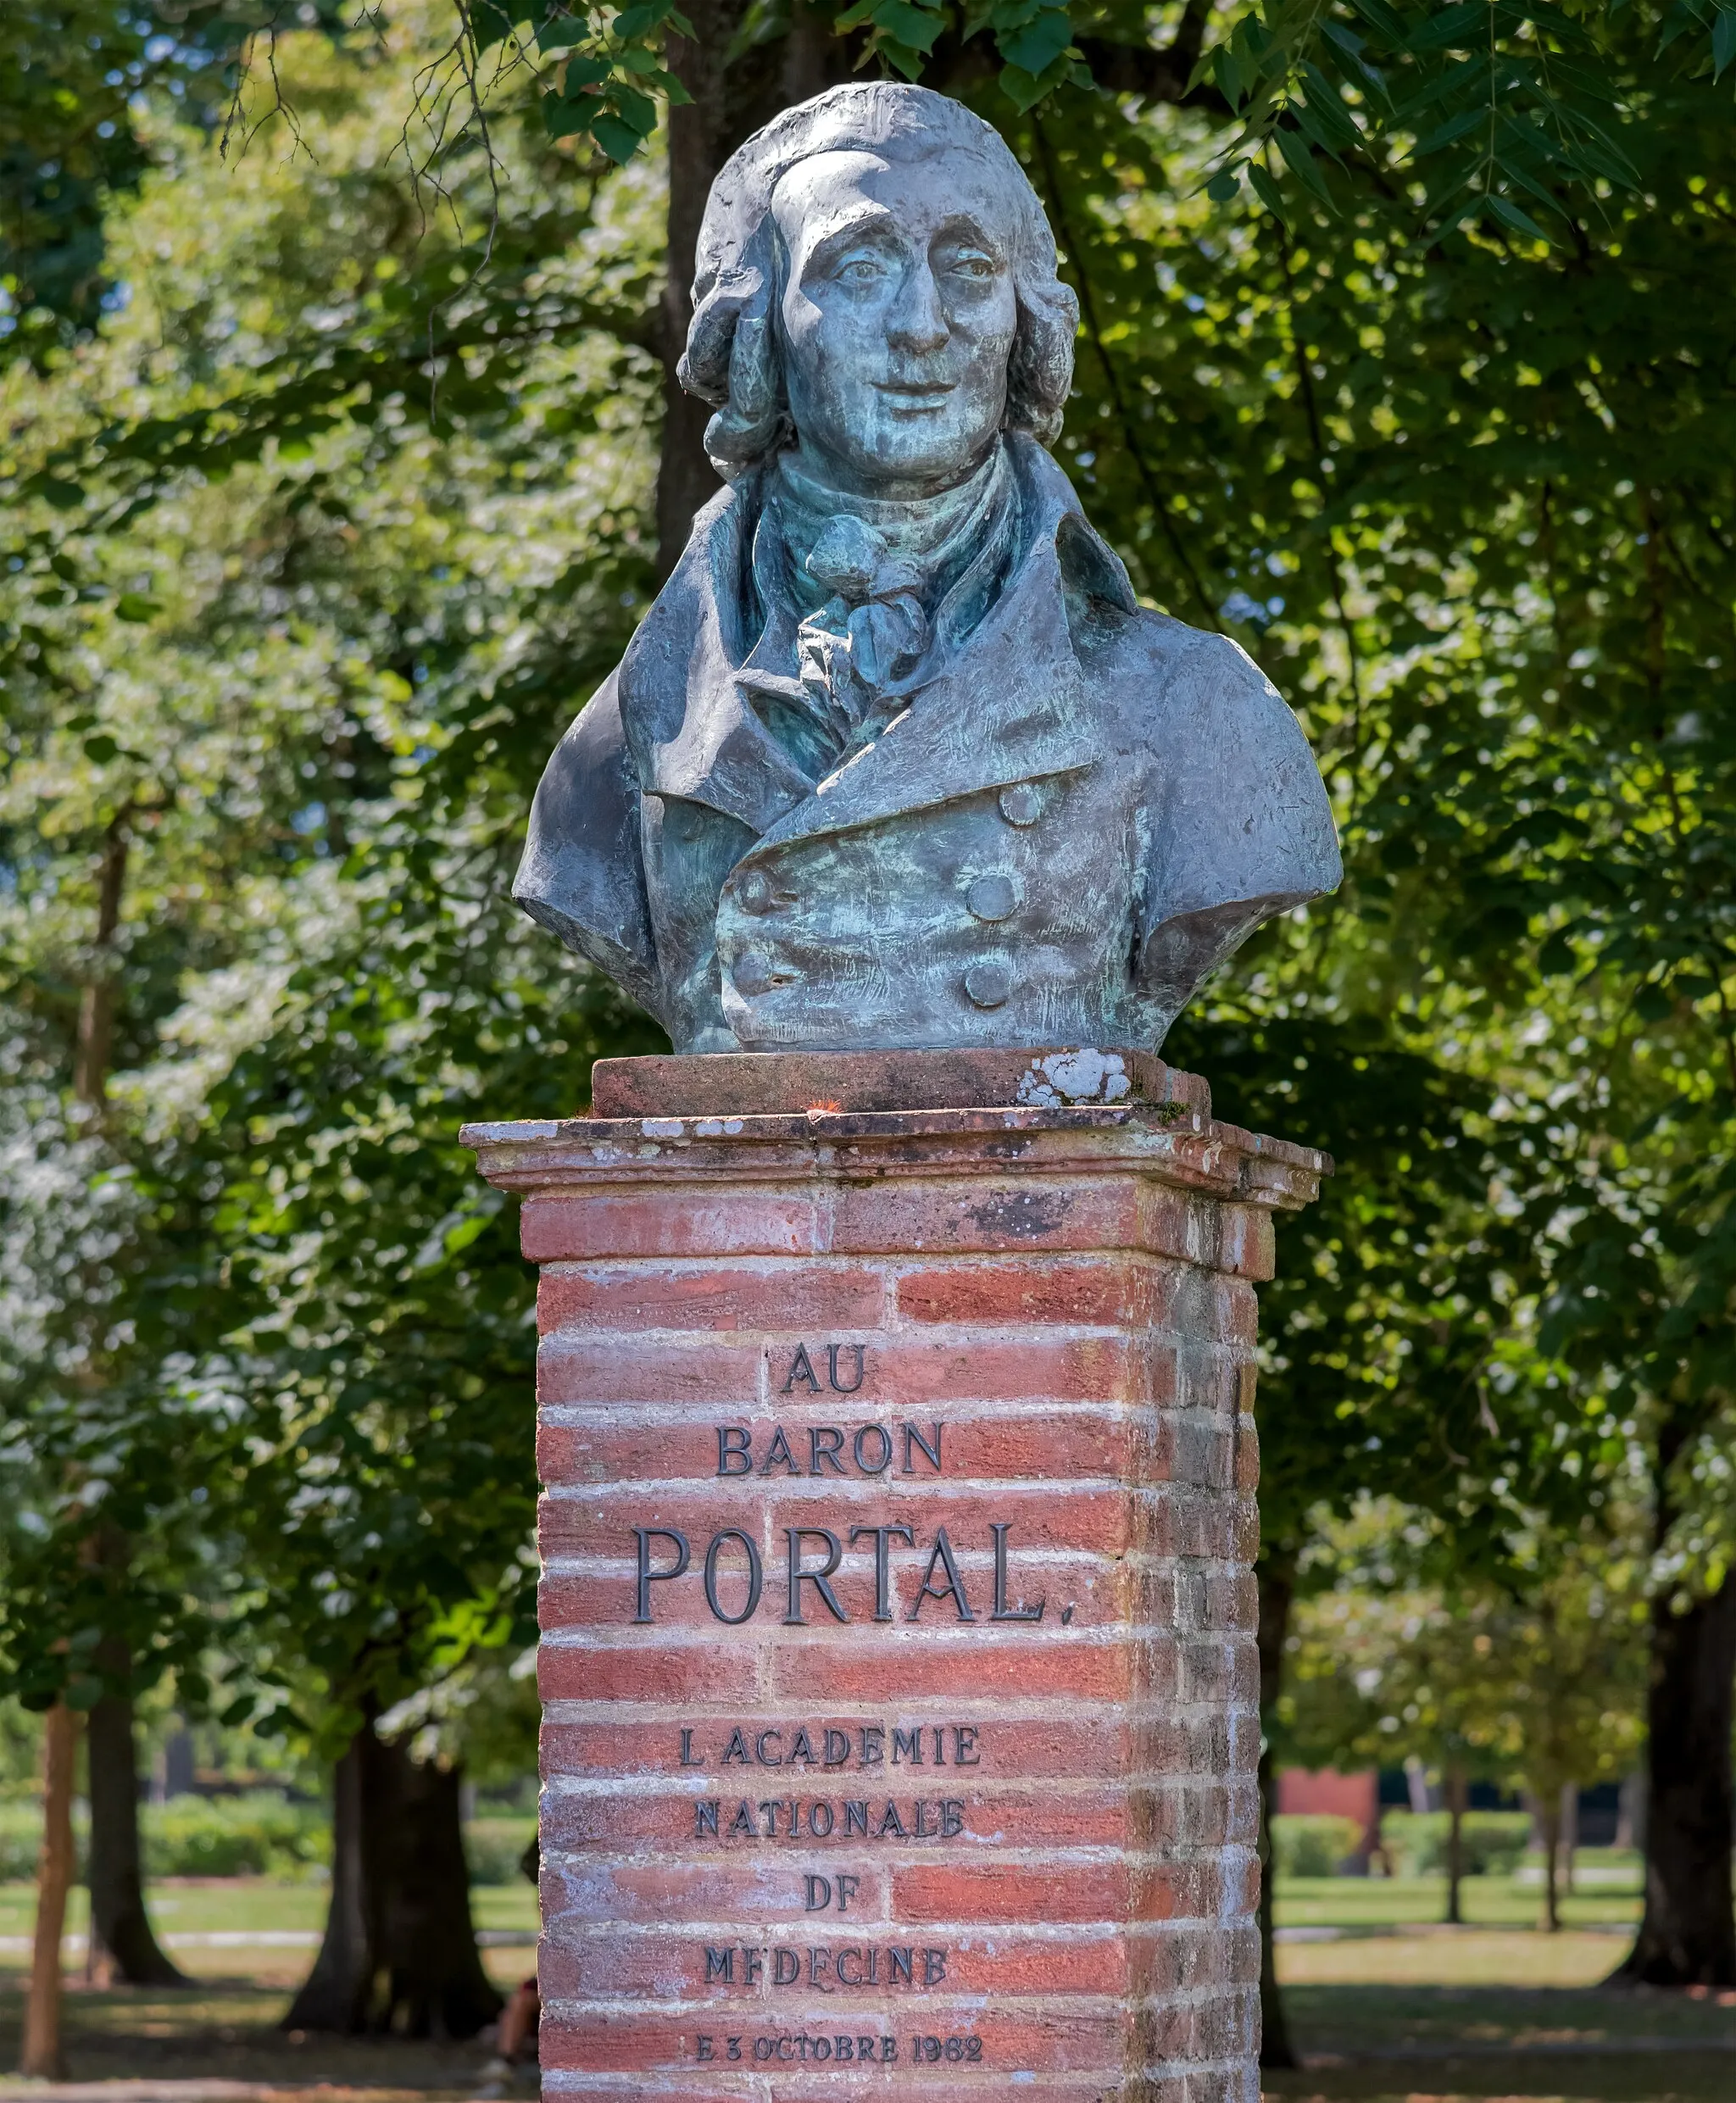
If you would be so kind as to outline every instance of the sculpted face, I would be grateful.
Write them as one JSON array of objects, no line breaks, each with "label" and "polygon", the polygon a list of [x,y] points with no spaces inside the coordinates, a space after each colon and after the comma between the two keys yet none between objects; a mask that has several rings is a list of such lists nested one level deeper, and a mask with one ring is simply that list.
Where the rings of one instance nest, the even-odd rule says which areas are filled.
[{"label": "sculpted face", "polygon": [[960,481],[982,460],[1001,426],[1017,312],[1011,266],[1013,207],[1001,180],[969,155],[949,155],[889,165],[875,154],[832,152],[803,161],[778,184],[771,210],[789,262],[779,314],[789,405],[804,462],[821,480],[856,494],[896,498],[925,495]]}]

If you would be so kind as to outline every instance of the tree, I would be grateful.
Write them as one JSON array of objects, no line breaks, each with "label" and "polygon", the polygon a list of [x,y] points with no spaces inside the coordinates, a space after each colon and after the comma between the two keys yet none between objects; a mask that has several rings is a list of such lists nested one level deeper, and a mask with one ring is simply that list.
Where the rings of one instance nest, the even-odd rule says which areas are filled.
[{"label": "tree", "polygon": [[[864,56],[968,95],[1006,129],[1046,196],[1084,306],[1079,384],[1064,455],[1146,596],[1244,639],[1300,708],[1333,775],[1351,873],[1338,904],[1261,937],[1171,1049],[1211,1074],[1234,1114],[1335,1148],[1343,1170],[1324,1208],[1291,1227],[1269,1317],[1266,1606],[1282,1607],[1327,1499],[1359,1477],[1428,1508],[1481,1569],[1537,1522],[1577,1527],[1639,1439],[1655,1460],[1661,1684],[1706,1719],[1688,1772],[1656,1801],[1660,1977],[1719,1971],[1719,1764],[1722,1537],[1686,1520],[1722,1456],[1728,1388],[1727,997],[1728,614],[1714,587],[1728,532],[1720,288],[1728,281],[1728,124],[1700,76],[1729,57],[1711,20],[1644,9],[1185,8],[1153,44],[1143,10],[1000,8],[973,38],[925,7],[767,19],[643,10],[548,22],[536,56],[498,8],[443,42],[437,7],[366,41],[278,39],[278,75],[319,158],[233,186],[184,132],[145,137],[163,172],[103,229],[170,252],[104,265],[161,326],[160,348],[117,300],[79,390],[52,358],[21,395],[41,437],[14,440],[7,705],[18,794],[45,754],[103,792],[60,835],[89,869],[110,815],[219,701],[231,759],[180,788],[151,837],[226,841],[188,894],[141,893],[114,1097],[125,1106],[104,1188],[139,1205],[113,1275],[138,1388],[198,1428],[217,1497],[201,1535],[248,1519],[276,1594],[236,1623],[287,1689],[314,1646],[318,1727],[339,1734],[515,1616],[523,1581],[504,1544],[525,1495],[516,1258],[448,1141],[461,1106],[484,1094],[521,1112],[577,1099],[553,1063],[655,1038],[505,913],[500,882],[534,774],[561,722],[615,652],[654,576],[645,444],[678,334],[694,205],[719,158],[757,115]],[[67,1087],[68,1006],[44,945],[8,996],[41,1088]],[[664,420],[659,536],[665,557],[706,475],[691,410]],[[687,79],[666,202],[633,154],[670,82]],[[66,896],[19,819],[14,853],[33,941]],[[411,1355],[442,1366],[453,1416],[403,1465],[426,1388]],[[428,202],[426,226],[381,151],[406,112]],[[168,649],[162,722],[112,668]],[[272,107],[264,41],[253,47],[245,122]],[[418,1505],[437,1510],[458,1553],[431,1560]],[[195,259],[177,205],[224,236]],[[576,510],[561,454],[578,437],[588,459]]]},{"label": "tree", "polygon": [[[1397,1507],[1366,1506],[1329,1532],[1330,1549],[1319,1556],[1332,1577],[1299,1610],[1283,1723],[1286,1739],[1311,1762],[1388,1763],[1399,1756],[1527,1789],[1538,1804],[1545,1838],[1544,1927],[1560,1928],[1561,1806],[1565,1791],[1625,1777],[1644,1739],[1644,1565],[1629,1541],[1588,1527],[1576,1542],[1556,1528],[1540,1529],[1522,1544],[1497,1579],[1466,1582],[1438,1524]],[[1449,1918],[1459,1918],[1456,1889],[1449,1890]],[[1462,1867],[1449,1860],[1449,1885]]]},{"label": "tree", "polygon": [[[591,296],[604,285],[629,330],[644,308],[631,183],[606,201],[551,190],[546,147],[526,162],[523,209],[498,231],[487,292],[452,313],[437,390],[428,386],[426,314],[465,249],[420,228],[381,160],[363,74],[311,36],[281,54],[330,170],[317,220],[294,170],[251,187],[251,213],[201,216],[200,186],[233,197],[209,142],[166,129],[136,208],[108,227],[114,262],[148,255],[138,304],[76,376],[14,376],[35,410],[15,595],[28,609],[8,670],[18,837],[64,838],[70,864],[116,808],[140,813],[114,1015],[116,1054],[101,1142],[129,1204],[128,1231],[105,1245],[102,1299],[126,1344],[101,1391],[145,1404],[122,1441],[110,1421],[100,1472],[146,1481],[145,1454],[165,1462],[207,1541],[237,1543],[223,1639],[248,1658],[264,1711],[340,1747],[341,1854],[331,1935],[317,1977],[330,2020],[472,2032],[495,2007],[470,1933],[454,1772],[376,1737],[373,1717],[482,1644],[523,1636],[530,1589],[530,1345],[522,1264],[454,1135],[485,1085],[565,1108],[597,1048],[659,1040],[516,920],[504,882],[535,773],[604,654],[620,646],[650,565],[632,538],[644,470],[629,397],[649,385],[649,362],[596,336]],[[66,869],[19,848],[11,991],[48,1099],[76,1036],[56,998]],[[70,1397],[46,1344],[26,1422],[47,1480],[88,1433],[90,1383]],[[49,1517],[61,1615],[72,1611],[81,1514],[69,1505]],[[44,1288],[45,1339],[77,1327],[77,1309]],[[132,1651],[164,1644],[134,1584]],[[245,284],[250,327],[237,344],[225,309]],[[593,437],[581,472],[570,460],[574,431]]]}]

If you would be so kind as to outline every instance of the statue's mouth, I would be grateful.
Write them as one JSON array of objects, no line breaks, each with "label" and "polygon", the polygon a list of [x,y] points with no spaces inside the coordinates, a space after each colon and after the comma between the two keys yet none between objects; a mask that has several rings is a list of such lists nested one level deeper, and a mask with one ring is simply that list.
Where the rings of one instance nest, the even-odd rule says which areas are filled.
[{"label": "statue's mouth", "polygon": [[881,392],[889,397],[889,406],[897,413],[917,413],[942,408],[958,383],[952,381],[890,381],[876,383]]}]

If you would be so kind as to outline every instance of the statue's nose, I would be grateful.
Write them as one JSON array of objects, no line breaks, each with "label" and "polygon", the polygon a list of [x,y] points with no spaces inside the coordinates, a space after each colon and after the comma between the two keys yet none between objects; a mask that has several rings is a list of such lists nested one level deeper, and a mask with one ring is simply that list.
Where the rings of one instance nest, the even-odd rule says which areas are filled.
[{"label": "statue's nose", "polygon": [[943,347],[949,338],[950,331],[932,272],[926,259],[921,259],[906,271],[896,303],[887,320],[887,342],[897,349],[930,353]]}]

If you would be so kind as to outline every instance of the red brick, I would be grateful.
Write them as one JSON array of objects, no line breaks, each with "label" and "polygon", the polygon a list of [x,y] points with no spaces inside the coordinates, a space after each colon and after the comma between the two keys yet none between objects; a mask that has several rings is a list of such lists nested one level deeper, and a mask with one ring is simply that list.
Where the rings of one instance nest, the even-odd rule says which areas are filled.
[{"label": "red brick", "polygon": [[830,1247],[837,1253],[948,1253],[1049,1250],[1119,1249],[1141,1246],[1142,1209],[1138,1183],[1127,1176],[1089,1181],[1028,1177],[1014,1180],[926,1181],[903,1179],[838,1188],[834,1194]]},{"label": "red brick", "polygon": [[[852,1528],[908,1524],[917,1539],[893,1547],[893,1567],[926,1566],[943,1528],[956,1560],[979,1556],[986,1579],[994,1546],[993,1524],[1005,1524],[1010,1569],[1022,1550],[1060,1549],[1083,1555],[1118,1556],[1177,1526],[1175,1494],[1161,1484],[1145,1488],[1078,1486],[949,1488],[943,1479],[925,1477],[876,1481],[694,1483],[624,1486],[601,1492],[593,1484],[544,1496],[539,1507],[539,1537],[545,1558],[574,1553],[618,1561],[635,1569],[638,1530],[681,1532],[691,1544],[687,1575],[653,1587],[654,1613],[679,1586],[699,1592],[705,1547],[718,1531],[741,1531],[754,1539],[761,1553],[767,1589],[784,1585],[789,1529],[832,1530],[845,1550],[835,1584],[866,1589],[865,1616],[872,1615],[874,1544],[849,1541]],[[1185,1506],[1199,1524],[1232,1525],[1235,1509],[1220,1499],[1208,1514],[1194,1503]],[[992,1603],[992,1585],[965,1581],[973,1606],[985,1618]],[[659,1543],[652,1549],[659,1564],[678,1558],[674,1549]]]},{"label": "red brick", "polygon": [[697,1643],[684,1645],[639,1644],[617,1648],[544,1644],[538,1653],[538,1687],[542,1700],[694,1702],[698,1701],[749,1702],[757,1697],[760,1677],[757,1661],[750,1650]]},{"label": "red brick", "polygon": [[521,1210],[521,1245],[526,1259],[536,1262],[642,1256],[806,1255],[823,1252],[827,1238],[826,1211],[810,1193],[749,1185],[718,1191],[691,1188],[530,1196]]},{"label": "red brick", "polygon": [[625,1333],[599,1338],[580,1332],[544,1337],[537,1355],[537,1400],[542,1405],[570,1404],[691,1404],[722,1410],[754,1405],[760,1394],[762,1354],[757,1342],[709,1338],[702,1343],[645,1342]]},{"label": "red brick", "polygon": [[[713,1482],[721,1491],[753,1483],[781,1489],[793,1480],[781,1460],[765,1472],[775,1436],[782,1429],[801,1476],[812,1480],[888,1485],[910,1481],[903,1465],[908,1450],[917,1481],[932,1479],[925,1455],[904,1440],[903,1426],[912,1421],[932,1444],[933,1423],[943,1422],[943,1452],[946,1480],[1099,1477],[1112,1483],[1153,1479],[1171,1441],[1155,1412],[1092,1411],[1006,1416],[972,1415],[943,1405],[914,1413],[877,1404],[865,1408],[832,1399],[832,1406],[806,1421],[793,1421],[785,1406],[771,1415],[724,1409],[675,1424],[660,1416],[637,1422],[625,1408],[580,1423],[542,1421],[537,1448],[539,1479],[555,1484],[630,1483],[654,1478]],[[751,1472],[719,1475],[720,1428],[728,1430],[732,1462],[744,1432]],[[813,1438],[823,1423],[845,1433],[842,1455],[831,1457],[828,1442]],[[1209,1420],[1204,1436],[1228,1444],[1228,1434]],[[880,1428],[893,1439],[890,1463],[874,1475],[886,1448]],[[854,1457],[857,1433],[864,1432],[862,1466]]]},{"label": "red brick", "polygon": [[874,1328],[881,1320],[885,1293],[878,1273],[856,1266],[768,1261],[759,1266],[706,1265],[684,1268],[659,1261],[619,1266],[548,1267],[541,1274],[537,1319],[544,1334],[568,1328],[681,1331],[715,1333],[743,1331],[796,1332],[819,1327],[853,1332]]},{"label": "red brick", "polygon": [[804,1913],[804,1880],[809,1867],[799,1850],[766,1849],[728,1857],[649,1861],[592,1854],[561,1858],[546,1851],[542,1856],[541,1898],[545,1932],[554,1932],[567,1919],[684,1928],[688,1923],[803,1924],[818,1934],[847,1939],[854,1918],[863,1933],[882,1933],[890,1872],[858,1842],[855,1855],[827,1860],[826,1871],[834,1877],[841,1867],[860,1879],[846,1917]]},{"label": "red brick", "polygon": [[[705,1978],[704,1947],[718,1939],[705,1929],[671,1935],[660,1928],[576,1933],[560,1924],[545,1934],[538,1956],[539,1984],[545,1999],[670,1999],[742,2004],[748,1996]],[[948,1991],[1014,1998],[1088,1995],[1120,1996],[1151,1968],[1138,1956],[1138,1945],[1116,1928],[1082,1929],[1060,1941],[1039,1930],[1013,1928],[987,1936],[949,1936],[946,1942]],[[750,1925],[734,1941],[757,1948],[819,1946],[826,1949],[914,1942],[916,1931],[877,1922],[859,1938],[844,1923],[818,1929],[811,1921],[797,1928]],[[898,2021],[909,2023],[929,1997],[899,1983],[885,1995]]]},{"label": "red brick", "polygon": [[[1010,1400],[1161,1403],[1171,1398],[1175,1381],[1174,1347],[1140,1337],[1106,1335],[1071,1338],[1037,1334],[1011,1341],[992,1329],[963,1339],[913,1338],[910,1333],[876,1338],[870,1346],[867,1394],[910,1411],[939,1404]],[[836,1405],[836,1398],[821,1396],[815,1402]]]},{"label": "red brick", "polygon": [[[785,1727],[833,1726],[855,1734],[865,1726],[932,1728],[967,1720],[977,1732],[978,1766],[964,1771],[973,1783],[1058,1777],[1100,1782],[1147,1770],[1188,1773],[1194,1761],[1201,1767],[1228,1756],[1227,1746],[1213,1740],[1196,1748],[1172,1722],[1157,1727],[1130,1723],[1118,1714],[1110,1719],[962,1716],[943,1700],[910,1711],[899,1705],[784,1711]],[[591,1778],[680,1775],[681,1728],[690,1728],[692,1753],[705,1765],[686,1772],[709,1782],[726,1775],[770,1781],[804,1772],[799,1767],[773,1772],[721,1764],[721,1755],[741,1716],[736,1709],[686,1709],[680,1721],[639,1721],[626,1709],[610,1720],[543,1723],[543,1772]],[[853,1766],[841,1772],[859,1780],[904,1771]]]},{"label": "red brick", "polygon": [[1136,1685],[1136,1666],[1131,1646],[1116,1643],[1038,1642],[1001,1630],[981,1627],[965,1632],[969,1644],[869,1644],[789,1645],[772,1653],[769,1692],[783,1700],[809,1704],[854,1703],[891,1694],[899,1700],[966,1693],[971,1700],[1009,1697],[1110,1701],[1126,1699]]},{"label": "red brick", "polygon": [[1244,1416],[1238,1418],[1234,1441],[1233,1482],[1238,1489],[1251,1493],[1257,1490],[1260,1477],[1260,1450],[1258,1433],[1255,1420],[1251,1416]]},{"label": "red brick", "polygon": [[[1227,1810],[1225,1791],[1217,1790],[1204,1816],[1186,1817],[1182,1800],[1126,1787],[1038,1791],[985,1782],[979,1770],[904,1766],[866,1775],[796,1770],[779,1777],[740,1770],[705,1777],[705,1787],[678,1793],[549,1794],[542,1800],[538,1831],[544,1850],[620,1852],[652,1847],[695,1856],[774,1857],[859,1850],[863,1842],[849,1831],[845,1806],[852,1799],[866,1805],[875,1847],[888,1859],[915,1851],[980,1854],[987,1846],[1035,1849],[1137,1845],[1155,1838],[1178,1838],[1183,1823],[1219,1830],[1188,1835],[1221,1843]],[[939,1836],[942,1804],[954,1806],[963,1829],[955,1839]],[[715,1811],[718,1832],[696,1837],[698,1805]],[[767,1838],[764,1802],[779,1803],[778,1838]],[[756,1833],[732,1834],[732,1825],[743,1803]],[[817,1836],[810,1828],[811,1809],[823,1805],[829,1833]],[[800,1839],[793,1843],[784,1835],[792,1803],[801,1823]],[[893,1830],[882,1830],[888,1808],[898,1814]],[[919,1822],[928,1828],[927,1838],[917,1838]]]},{"label": "red brick", "polygon": [[[1019,2015],[937,2005],[933,1996],[866,2004],[859,2013],[846,2012],[835,2000],[810,1999],[793,1992],[775,2000],[755,2001],[729,2018],[732,2027],[774,2033],[832,2035],[874,2028],[882,2006],[900,2043],[900,2066],[887,2070],[901,2094],[922,2073],[905,2062],[908,2035],[913,2031],[977,2035],[984,2046],[982,2080],[1004,2092],[1008,2073],[1016,2069],[1112,2069],[1121,2064],[1133,2019],[1112,2000],[1086,2004],[1101,2013]],[[720,2017],[696,2008],[676,2020],[587,2009],[580,2005],[545,2009],[541,2032],[541,2063],[545,2072],[569,2067],[585,2072],[670,2070],[692,2081],[693,2040],[702,2031],[716,2031]],[[792,2069],[788,2086],[781,2077],[770,2092],[780,2103],[840,2092],[816,2085],[823,2069],[816,2065],[803,2075]],[[948,2065],[934,2073],[953,2092],[975,2077]]]},{"label": "red brick", "polygon": [[[1252,2103],[1258,1815],[1253,1281],[1271,1270],[1271,1212],[1237,1190],[1289,1204],[1299,1165],[1223,1127],[1176,1138],[962,1128],[930,1122],[884,1142],[867,1128],[666,1150],[585,1154],[552,1181],[562,1141],[526,1162],[526,1248],[543,1266],[538,1467],[555,1493],[544,1500],[544,1850],[551,1926],[542,1958],[548,2092],[581,2103],[821,2103],[873,2095],[1004,2098],[1012,2072],[1040,2103]],[[897,1996],[728,1990],[704,1979],[704,1945],[723,1936],[765,1947],[837,1946],[841,1926],[861,1941],[946,1944],[945,1986]],[[784,2033],[860,2022],[899,2035],[974,2032],[985,2058],[935,2068],[697,2062],[698,2024]],[[806,1627],[783,1627],[785,1528],[830,1527],[844,1538],[839,1626],[808,1591]],[[726,1526],[760,1544],[765,1593],[751,1623],[722,1627],[704,1602],[704,1545]],[[856,1430],[944,1422],[944,1469],[868,1476],[849,1466]],[[798,1728],[852,1733],[849,1761],[723,1767],[721,1751],[737,1724],[787,1746]],[[969,1725],[977,1764],[890,1762],[864,1771],[853,1748],[860,1731],[948,1733]],[[690,1573],[652,1589],[653,1623],[635,1624],[634,1527],[681,1527],[691,1542]],[[832,1833],[729,1837],[734,1805],[794,1800],[832,1809]],[[931,1597],[917,1624],[904,1619],[943,1524],[977,1619]],[[872,1554],[850,1526],[911,1525],[919,1544],[892,1551],[899,1619],[876,1623]],[[717,1427],[745,1429],[758,1464],[782,1429],[801,1472],[718,1477]],[[993,1623],[992,1523],[1010,1526],[1009,1593],[1047,1605],[1040,1624]],[[803,1907],[800,1878],[842,1872],[864,1878],[848,1923]],[[910,1828],[871,1840],[837,1829],[843,1803],[899,1804]],[[827,1344],[863,1344],[862,1383],[849,1394],[825,1385]],[[914,1839],[915,1805],[958,1804],[959,1833]],[[822,1427],[843,1433],[844,1474],[826,1469]],[[821,1377],[817,1393],[789,1377],[798,1346]],[[695,1799],[718,1805],[718,1834],[695,1831]]]},{"label": "red brick", "polygon": [[1149,1327],[1161,1321],[1176,1277],[1175,1268],[1129,1257],[1007,1257],[991,1261],[962,1259],[949,1264],[904,1271],[897,1277],[897,1302],[901,1316],[915,1321],[959,1324],[1062,1323],[1078,1327]]}]

